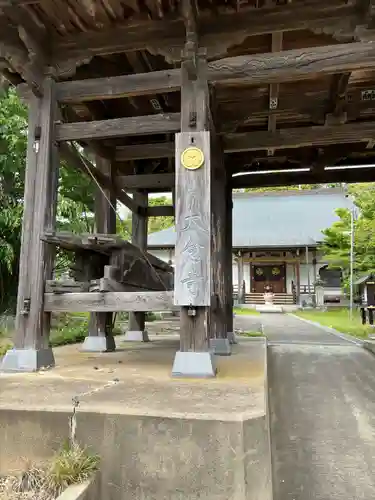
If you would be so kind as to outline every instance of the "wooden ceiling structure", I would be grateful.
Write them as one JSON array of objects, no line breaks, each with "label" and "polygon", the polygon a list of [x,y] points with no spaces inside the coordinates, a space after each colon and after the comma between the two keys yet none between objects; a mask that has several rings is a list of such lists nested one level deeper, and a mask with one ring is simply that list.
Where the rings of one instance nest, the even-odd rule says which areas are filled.
[{"label": "wooden ceiling structure", "polygon": [[[332,169],[333,166],[354,166],[375,164],[375,82],[374,1],[369,0],[200,0],[193,2],[174,0],[0,0],[0,68],[5,78],[17,85],[24,96],[29,90],[40,96],[44,77],[47,73],[57,80],[56,91],[62,114],[62,122],[56,125],[57,141],[74,141],[115,162],[118,188],[161,190],[171,189],[174,184],[174,134],[180,130],[181,59],[187,32],[194,32],[207,57],[211,99],[211,112],[224,149],[226,170],[232,175],[232,186],[236,188],[307,183],[371,181],[375,179],[373,168]],[[187,4],[194,5],[195,16],[191,16]]]}]

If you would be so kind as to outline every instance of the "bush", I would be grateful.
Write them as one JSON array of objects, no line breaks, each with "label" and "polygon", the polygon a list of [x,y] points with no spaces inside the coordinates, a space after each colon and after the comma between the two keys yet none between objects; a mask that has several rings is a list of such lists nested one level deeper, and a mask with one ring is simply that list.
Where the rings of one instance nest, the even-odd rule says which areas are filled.
[{"label": "bush", "polygon": [[[84,317],[84,316],[65,314],[65,313],[53,318],[54,327],[51,329],[50,340],[50,346],[54,347],[71,344],[82,343],[87,335],[88,329],[88,316]],[[12,346],[11,342],[7,341],[9,338],[9,332],[0,331],[0,356],[3,356]],[[121,333],[120,329],[115,327],[113,330],[113,335],[120,335]],[[1,343],[2,334],[5,341]]]}]

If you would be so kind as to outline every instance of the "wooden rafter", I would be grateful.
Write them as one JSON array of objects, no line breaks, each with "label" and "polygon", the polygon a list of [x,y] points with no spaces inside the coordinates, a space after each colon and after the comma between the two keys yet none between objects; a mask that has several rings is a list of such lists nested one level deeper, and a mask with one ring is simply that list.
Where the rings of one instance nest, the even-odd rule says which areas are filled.
[{"label": "wooden rafter", "polygon": [[[330,2],[312,1],[308,4],[296,5],[292,4],[279,7],[264,9],[251,9],[247,11],[217,16],[213,23],[210,16],[200,18],[200,45],[207,48],[209,54],[223,54],[229,46],[239,44],[248,37],[282,30],[290,31],[328,26],[333,30],[345,25],[351,20],[355,21],[359,17],[355,5],[348,5],[338,0],[331,0]],[[185,41],[185,22],[180,18],[170,21],[133,22],[119,27],[97,32],[66,36],[54,45],[53,50],[55,63],[67,60],[79,59],[90,52],[91,56],[139,50],[149,50],[161,53],[166,51],[172,59],[180,60]]]}]

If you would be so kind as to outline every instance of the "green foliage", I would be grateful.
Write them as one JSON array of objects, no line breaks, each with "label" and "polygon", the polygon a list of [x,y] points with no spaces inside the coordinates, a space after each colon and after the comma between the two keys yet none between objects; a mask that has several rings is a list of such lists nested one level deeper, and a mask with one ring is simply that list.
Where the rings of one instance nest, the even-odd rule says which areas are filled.
[{"label": "green foliage", "polygon": [[[15,311],[18,277],[18,271],[22,224],[24,183],[27,141],[27,109],[20,101],[14,90],[10,88],[6,91],[0,92],[0,240],[0,312],[7,309]],[[91,232],[94,227],[93,209],[96,189],[91,179],[62,162],[60,172],[58,199],[57,220],[58,229],[77,233],[82,232]],[[70,263],[71,255],[59,251],[57,255],[57,274],[66,271]]]},{"label": "green foliage", "polygon": [[[350,187],[349,194],[353,196],[356,207],[356,215],[354,223],[354,275],[359,276],[368,272],[375,272],[375,183],[357,184]],[[340,219],[322,233],[325,237],[321,247],[325,257],[329,263],[331,268],[341,268],[347,280],[349,274],[350,262],[350,247],[351,215],[349,210],[345,209],[338,209],[337,214]]]},{"label": "green foliage", "polygon": [[[150,217],[148,223],[148,232],[151,233],[160,231],[168,228],[174,225],[174,219],[171,215],[166,217]],[[162,205],[164,206],[171,205],[171,199],[164,196],[160,196],[162,197],[149,198],[149,206],[158,206]]]},{"label": "green foliage", "polygon": [[262,332],[258,331],[249,331],[245,332],[240,332],[239,335],[243,337],[249,337],[253,338],[264,337],[264,335]]},{"label": "green foliage", "polygon": [[353,319],[350,320],[349,310],[345,308],[333,308],[326,311],[309,310],[303,311],[297,311],[295,314],[303,318],[319,323],[324,326],[332,328],[340,332],[345,333],[360,338],[367,338],[370,333],[373,333],[373,328],[369,325],[362,325],[358,309],[353,311]]},{"label": "green foliage", "polygon": [[245,316],[250,315],[260,315],[260,313],[254,309],[237,307],[234,307],[233,309],[233,313],[236,315],[241,315]]},{"label": "green foliage", "polygon": [[55,495],[61,494],[66,488],[73,484],[79,484],[89,479],[98,469],[100,459],[98,455],[90,454],[87,448],[81,448],[78,444],[74,444],[69,447],[63,447],[58,454],[54,456],[50,465],[46,470],[46,478],[49,490],[54,492]]},{"label": "green foliage", "polygon": [[0,311],[10,307],[14,307],[17,286],[17,282],[14,278],[17,274],[23,209],[22,204],[24,181],[24,167],[26,155],[26,110],[13,90],[0,92],[0,223]]},{"label": "green foliage", "polygon": [[82,483],[92,478],[99,467],[100,459],[98,455],[91,454],[87,448],[84,448],[75,443],[62,446],[59,452],[53,456],[51,460],[39,467],[34,464],[28,464],[23,472],[15,476],[5,476],[0,477],[0,495],[3,500],[53,500],[60,496],[69,486]]}]

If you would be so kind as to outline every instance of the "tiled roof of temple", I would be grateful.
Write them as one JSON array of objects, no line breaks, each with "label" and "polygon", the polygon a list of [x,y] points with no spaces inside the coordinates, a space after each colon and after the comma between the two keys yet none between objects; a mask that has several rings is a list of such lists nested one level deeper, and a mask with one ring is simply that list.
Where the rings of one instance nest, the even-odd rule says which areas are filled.
[{"label": "tiled roof of temple", "polygon": [[[233,248],[289,247],[316,246],[322,238],[322,231],[330,226],[337,218],[336,209],[350,207],[350,201],[343,190],[326,188],[318,190],[284,191],[233,193]],[[153,248],[174,246],[176,235],[174,226],[165,230],[149,235],[148,245]]]}]

